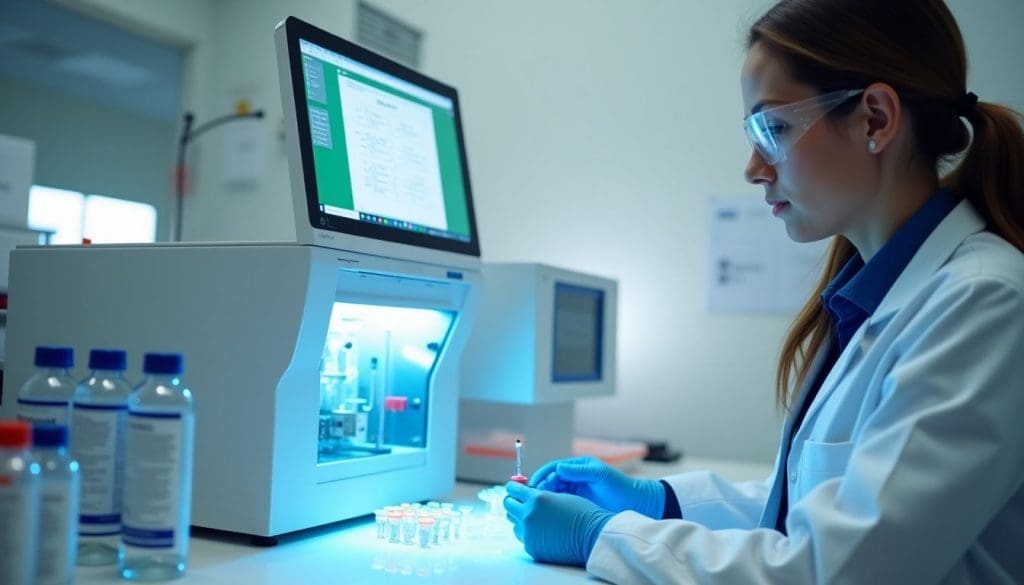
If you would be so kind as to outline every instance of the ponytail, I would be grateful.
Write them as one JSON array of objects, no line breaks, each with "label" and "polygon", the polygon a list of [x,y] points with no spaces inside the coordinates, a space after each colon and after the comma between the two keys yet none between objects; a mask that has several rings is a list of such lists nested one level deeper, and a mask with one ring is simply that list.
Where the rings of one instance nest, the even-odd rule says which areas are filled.
[{"label": "ponytail", "polygon": [[974,131],[973,141],[964,159],[942,182],[956,193],[966,197],[985,219],[988,229],[1006,240],[1024,253],[1024,130],[1021,125],[1021,116],[1012,109],[993,103],[978,103],[969,117]]}]

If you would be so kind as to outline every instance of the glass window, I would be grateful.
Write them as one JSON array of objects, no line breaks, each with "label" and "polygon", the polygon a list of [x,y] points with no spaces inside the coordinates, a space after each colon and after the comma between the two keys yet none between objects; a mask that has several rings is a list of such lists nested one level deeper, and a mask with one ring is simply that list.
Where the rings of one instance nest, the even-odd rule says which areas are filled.
[{"label": "glass window", "polygon": [[89,195],[85,200],[83,227],[83,236],[93,243],[134,243],[155,242],[157,214],[153,205],[98,195]]},{"label": "glass window", "polygon": [[82,236],[82,219],[84,204],[84,197],[82,193],[61,189],[39,186],[32,186],[29,197],[28,226],[33,229],[54,231],[49,243],[56,244],[80,244]]},{"label": "glass window", "polygon": [[50,240],[50,244],[81,244],[83,238],[87,238],[93,243],[141,243],[154,242],[156,238],[157,211],[153,205],[99,195],[85,195],[79,192],[36,185],[30,189],[28,223],[30,228],[54,232]]}]

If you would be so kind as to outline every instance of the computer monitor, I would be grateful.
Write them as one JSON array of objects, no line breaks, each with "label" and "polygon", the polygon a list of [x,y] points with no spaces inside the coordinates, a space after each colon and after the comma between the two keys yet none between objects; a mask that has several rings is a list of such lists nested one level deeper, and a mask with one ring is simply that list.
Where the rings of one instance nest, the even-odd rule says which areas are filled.
[{"label": "computer monitor", "polygon": [[602,374],[603,309],[605,293],[604,289],[563,282],[554,282],[554,297],[552,351],[552,382],[585,381],[600,381]]},{"label": "computer monitor", "polygon": [[479,313],[463,358],[460,396],[465,399],[525,404],[569,402],[579,398],[614,394],[616,379],[616,337],[617,281],[605,278],[537,263],[484,263],[484,284]]},{"label": "computer monitor", "polygon": [[277,39],[283,104],[290,157],[297,235],[299,242],[437,263],[439,255],[451,263],[478,265],[480,255],[457,92],[454,88],[291,16],[278,26]]}]

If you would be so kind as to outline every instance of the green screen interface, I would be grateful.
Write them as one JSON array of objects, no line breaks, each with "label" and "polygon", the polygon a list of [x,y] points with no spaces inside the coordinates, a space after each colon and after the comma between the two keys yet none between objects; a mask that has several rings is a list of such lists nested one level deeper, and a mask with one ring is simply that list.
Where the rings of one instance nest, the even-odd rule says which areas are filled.
[{"label": "green screen interface", "polygon": [[300,44],[319,205],[323,213],[425,234],[469,242],[471,237],[454,107],[451,99],[301,39]]}]

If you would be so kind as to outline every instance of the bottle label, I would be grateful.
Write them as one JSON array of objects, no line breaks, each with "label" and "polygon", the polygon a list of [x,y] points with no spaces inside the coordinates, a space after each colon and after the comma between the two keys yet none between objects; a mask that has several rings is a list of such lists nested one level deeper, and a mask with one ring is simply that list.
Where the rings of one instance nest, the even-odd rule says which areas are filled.
[{"label": "bottle label", "polygon": [[81,480],[81,496],[78,534],[86,536],[103,536],[119,534],[121,530],[121,508],[123,473],[124,423],[127,413],[127,405],[103,405],[74,403],[73,415],[72,456],[79,463]]},{"label": "bottle label", "polygon": [[17,412],[16,416],[18,420],[34,423],[43,423],[68,425],[70,415],[70,402],[38,400],[17,398]]},{"label": "bottle label", "polygon": [[188,538],[188,517],[190,513],[191,465],[193,430],[193,416],[189,414],[165,413],[145,413],[129,411],[126,426],[123,514],[123,543],[133,546],[152,548],[174,548],[179,540]]},{"label": "bottle label", "polygon": [[39,533],[40,538],[37,571],[37,581],[41,583],[70,583],[73,578],[76,549],[75,528],[74,483],[70,480],[58,480],[46,480],[42,482]]},{"label": "bottle label", "polygon": [[33,490],[33,485],[19,484],[21,478],[0,473],[0,583],[29,583],[33,581],[35,569],[35,550],[34,543],[37,532],[38,493]]}]

